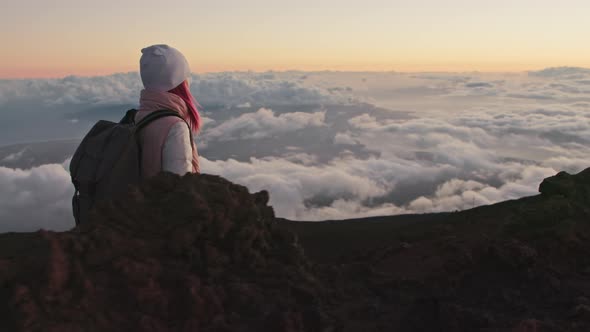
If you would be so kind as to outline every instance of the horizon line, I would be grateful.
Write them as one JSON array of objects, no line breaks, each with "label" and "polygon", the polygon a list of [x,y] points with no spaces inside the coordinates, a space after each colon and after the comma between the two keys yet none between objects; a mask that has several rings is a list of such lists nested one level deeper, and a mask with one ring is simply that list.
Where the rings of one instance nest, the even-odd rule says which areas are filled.
[{"label": "horizon line", "polygon": [[[411,74],[426,74],[424,73],[435,74],[464,73],[506,74],[521,74],[552,69],[569,69],[590,70],[590,67],[570,66],[551,66],[534,69],[512,70],[479,70],[475,69],[471,70],[422,70],[412,71],[389,69],[391,70],[349,70],[331,69],[315,70],[293,69],[278,69],[256,70],[252,69],[238,70],[214,71],[191,72],[192,75],[198,75],[224,73],[288,73],[292,72],[309,73],[388,73]],[[122,74],[126,75],[136,73],[139,75],[139,70],[133,70],[129,71],[116,71],[107,73],[85,74],[75,74],[39,76],[0,76],[0,80],[31,80],[54,79],[64,79],[70,77],[90,78],[93,77],[107,77]]]}]

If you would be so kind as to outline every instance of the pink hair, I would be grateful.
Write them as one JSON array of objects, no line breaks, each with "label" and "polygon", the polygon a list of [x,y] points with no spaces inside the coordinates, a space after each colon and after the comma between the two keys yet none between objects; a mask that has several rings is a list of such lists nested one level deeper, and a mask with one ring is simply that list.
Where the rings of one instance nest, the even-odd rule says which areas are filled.
[{"label": "pink hair", "polygon": [[192,130],[196,133],[200,130],[202,124],[201,117],[199,113],[199,109],[202,109],[201,105],[197,101],[192,95],[189,88],[187,80],[184,80],[181,84],[169,91],[168,92],[176,95],[183,99],[188,107],[190,119],[186,119],[190,126]]}]

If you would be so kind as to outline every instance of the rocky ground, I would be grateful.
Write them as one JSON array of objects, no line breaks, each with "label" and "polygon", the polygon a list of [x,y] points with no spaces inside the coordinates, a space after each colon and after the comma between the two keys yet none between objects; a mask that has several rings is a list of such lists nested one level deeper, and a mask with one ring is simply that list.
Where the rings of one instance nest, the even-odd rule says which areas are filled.
[{"label": "rocky ground", "polygon": [[452,213],[388,217],[324,223],[299,223],[275,218],[266,192],[251,194],[244,188],[216,176],[162,174],[132,191],[126,199],[100,203],[92,222],[65,233],[46,232],[0,235],[0,330],[13,331],[560,331],[590,331],[590,169],[576,175],[561,173],[542,182],[538,196]]},{"label": "rocky ground", "polygon": [[319,224],[283,222],[296,233],[309,258],[318,262],[318,274],[332,286],[341,306],[335,308],[347,331],[590,331],[590,168],[574,176],[562,173],[547,179],[540,186],[541,195],[455,213],[392,217]]}]

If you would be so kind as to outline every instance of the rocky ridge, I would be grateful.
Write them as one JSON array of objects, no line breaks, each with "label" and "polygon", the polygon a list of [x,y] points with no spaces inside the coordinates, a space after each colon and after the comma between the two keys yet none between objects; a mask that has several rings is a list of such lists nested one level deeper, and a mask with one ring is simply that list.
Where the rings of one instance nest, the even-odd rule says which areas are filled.
[{"label": "rocky ridge", "polygon": [[319,223],[299,223],[275,218],[266,191],[250,194],[247,189],[216,176],[162,174],[131,190],[125,199],[102,202],[93,215],[93,221],[66,233],[46,232],[0,235],[0,330],[14,331],[434,331],[590,331],[590,168],[576,175],[562,172],[540,184],[540,195],[454,213],[384,217],[376,219]]}]

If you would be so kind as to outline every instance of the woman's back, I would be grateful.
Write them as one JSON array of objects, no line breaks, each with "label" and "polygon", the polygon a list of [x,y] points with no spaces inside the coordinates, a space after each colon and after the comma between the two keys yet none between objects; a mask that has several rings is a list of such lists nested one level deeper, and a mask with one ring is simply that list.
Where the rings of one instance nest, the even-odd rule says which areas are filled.
[{"label": "woman's back", "polygon": [[168,171],[182,175],[188,172],[200,172],[197,150],[191,134],[191,130],[198,130],[200,123],[200,118],[194,99],[190,93],[187,80],[190,74],[186,60],[180,52],[166,45],[154,45],[142,50],[143,55],[140,61],[140,72],[145,89],[141,91],[139,111],[134,119],[138,121],[152,112],[165,109],[177,112],[185,121],[177,117],[171,116],[158,119],[147,125],[140,134],[140,144],[142,148],[142,176],[147,177],[152,176],[161,171]]}]

